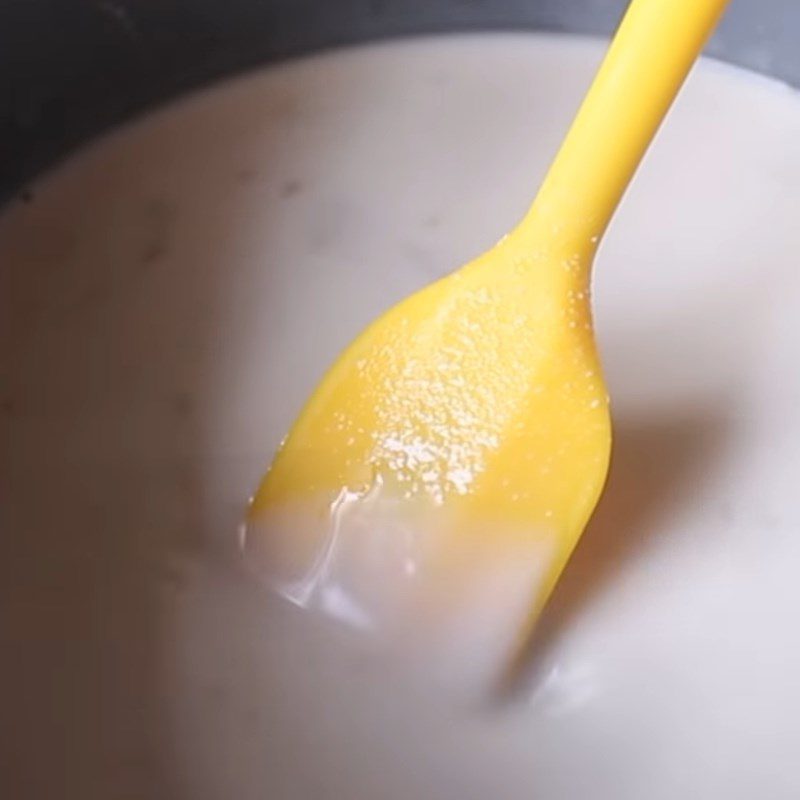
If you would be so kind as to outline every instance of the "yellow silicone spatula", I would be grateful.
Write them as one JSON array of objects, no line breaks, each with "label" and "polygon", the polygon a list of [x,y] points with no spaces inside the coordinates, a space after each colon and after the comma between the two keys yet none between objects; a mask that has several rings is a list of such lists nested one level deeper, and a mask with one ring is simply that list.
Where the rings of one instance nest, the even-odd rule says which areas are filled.
[{"label": "yellow silicone spatula", "polygon": [[588,94],[529,212],[514,231],[481,257],[395,306],[365,330],[333,365],[303,409],[258,490],[251,507],[250,522],[302,507],[306,519],[325,519],[342,499],[374,498],[376,487],[400,509],[406,507],[458,535],[489,537],[490,548],[503,548],[509,540],[530,537],[546,541],[547,565],[532,602],[534,616],[548,596],[596,504],[606,477],[611,439],[608,402],[593,335],[589,289],[592,260],[599,241],[648,144],[726,4],[726,0],[633,0]]}]

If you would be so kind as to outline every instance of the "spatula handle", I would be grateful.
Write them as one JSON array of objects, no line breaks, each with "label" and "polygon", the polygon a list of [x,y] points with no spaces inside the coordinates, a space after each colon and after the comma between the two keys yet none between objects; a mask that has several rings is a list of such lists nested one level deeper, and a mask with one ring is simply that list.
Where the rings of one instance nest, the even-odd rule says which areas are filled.
[{"label": "spatula handle", "polygon": [[550,227],[563,244],[583,248],[597,242],[602,235],[649,144],[693,64],[727,5],[728,0],[632,0],[601,66],[528,214],[518,230],[521,235],[528,228],[535,229],[537,242],[550,233],[543,225]]}]

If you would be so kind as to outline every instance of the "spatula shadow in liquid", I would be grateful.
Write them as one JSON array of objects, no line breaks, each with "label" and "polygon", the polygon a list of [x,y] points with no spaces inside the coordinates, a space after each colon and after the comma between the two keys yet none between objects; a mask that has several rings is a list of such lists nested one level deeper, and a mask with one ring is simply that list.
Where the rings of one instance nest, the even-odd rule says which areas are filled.
[{"label": "spatula shadow in liquid", "polygon": [[583,537],[573,553],[530,638],[509,674],[500,695],[511,700],[536,688],[554,666],[556,648],[594,601],[610,591],[620,575],[646,557],[649,550],[666,536],[679,540],[682,533],[668,527],[669,518],[702,490],[702,476],[711,474],[725,447],[726,426],[719,412],[678,412],[673,415],[631,423],[617,422],[615,426],[615,446],[607,483],[602,497]]}]

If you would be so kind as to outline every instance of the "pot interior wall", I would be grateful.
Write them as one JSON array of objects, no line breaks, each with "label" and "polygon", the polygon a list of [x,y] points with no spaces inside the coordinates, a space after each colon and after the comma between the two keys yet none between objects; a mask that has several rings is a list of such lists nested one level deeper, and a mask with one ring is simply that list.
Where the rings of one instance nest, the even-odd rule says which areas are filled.
[{"label": "pot interior wall", "polygon": [[[0,0],[0,202],[20,191],[25,182],[70,149],[116,122],[188,89],[262,63],[340,45],[395,36],[463,30],[543,30],[610,35],[626,4],[624,0],[259,0],[43,0]],[[796,33],[800,28],[800,7],[792,0],[735,0],[709,49],[716,56],[800,85],[800,50],[796,46]]]}]

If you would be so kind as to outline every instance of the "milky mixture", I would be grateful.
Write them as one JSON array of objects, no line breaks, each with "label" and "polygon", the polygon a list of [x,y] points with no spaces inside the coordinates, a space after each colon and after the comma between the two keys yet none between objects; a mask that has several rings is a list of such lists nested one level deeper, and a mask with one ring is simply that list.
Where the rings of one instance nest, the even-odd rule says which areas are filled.
[{"label": "milky mixture", "polygon": [[[241,559],[235,535],[246,500],[307,395],[336,354],[380,311],[497,242],[525,211],[603,53],[600,42],[504,33],[408,41],[329,54],[269,69],[211,89],[108,136],[33,185],[0,215],[0,405],[4,589],[5,712],[14,724],[13,769],[34,796],[242,798],[431,798],[537,800],[798,797],[800,726],[797,465],[800,461],[800,325],[797,314],[800,199],[800,100],[788,88],[711,63],[700,64],[646,159],[598,254],[594,292],[595,320],[615,414],[615,456],[607,491],[547,610],[532,656],[523,659],[502,696],[476,699],[446,690],[480,663],[488,645],[434,677],[370,631],[363,620],[316,612],[333,582],[294,586],[294,598],[266,589]],[[426,584],[416,616],[400,610],[372,567],[388,554],[402,566],[405,543],[364,532],[334,566],[400,644],[449,647],[429,634],[446,603],[436,579]],[[526,576],[488,548],[484,581],[458,580],[450,601],[469,638],[510,598],[523,607]]]}]

